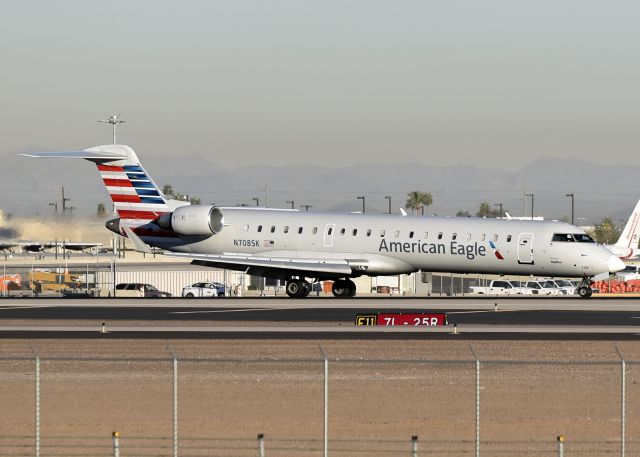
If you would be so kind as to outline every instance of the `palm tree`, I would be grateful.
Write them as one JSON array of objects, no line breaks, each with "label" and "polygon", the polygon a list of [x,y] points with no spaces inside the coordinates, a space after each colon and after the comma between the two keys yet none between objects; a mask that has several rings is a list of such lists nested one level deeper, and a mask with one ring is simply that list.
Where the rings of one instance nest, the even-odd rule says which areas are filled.
[{"label": "palm tree", "polygon": [[433,196],[429,193],[417,191],[412,191],[407,194],[408,197],[405,204],[405,207],[410,209],[416,213],[416,215],[421,208],[424,215],[424,207],[430,206],[433,202]]},{"label": "palm tree", "polygon": [[174,190],[171,184],[165,184],[162,189],[162,193],[166,196],[169,197],[174,196]]},{"label": "palm tree", "polygon": [[190,197],[189,200],[191,205],[197,205],[201,204],[201,199],[198,197]]}]

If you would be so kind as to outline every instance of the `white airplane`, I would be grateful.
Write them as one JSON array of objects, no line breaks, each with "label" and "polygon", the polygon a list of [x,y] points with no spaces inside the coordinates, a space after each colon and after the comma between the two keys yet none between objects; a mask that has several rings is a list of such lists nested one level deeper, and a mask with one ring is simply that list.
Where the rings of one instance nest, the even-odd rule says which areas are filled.
[{"label": "white airplane", "polygon": [[107,228],[120,235],[129,237],[137,250],[150,253],[150,247],[163,249],[171,255],[191,259],[194,264],[245,271],[250,274],[286,280],[286,292],[291,297],[305,297],[311,290],[306,278],[334,281],[332,291],[337,298],[355,295],[354,277],[405,274],[421,271],[554,276],[584,278],[578,293],[583,297],[591,296],[590,279],[597,275],[608,275],[624,268],[623,262],[577,227],[557,221],[525,221],[471,218],[422,217],[329,213],[314,213],[277,209],[199,205],[168,199],[143,168],[132,148],[124,145],[106,145],[73,152],[47,152],[23,154],[30,157],[73,158],[94,162],[113,201],[119,217],[106,223]]},{"label": "white airplane", "polygon": [[616,243],[612,245],[605,245],[613,254],[624,260],[632,259],[640,256],[640,250],[638,246],[640,238],[640,199],[630,216],[621,235]]}]

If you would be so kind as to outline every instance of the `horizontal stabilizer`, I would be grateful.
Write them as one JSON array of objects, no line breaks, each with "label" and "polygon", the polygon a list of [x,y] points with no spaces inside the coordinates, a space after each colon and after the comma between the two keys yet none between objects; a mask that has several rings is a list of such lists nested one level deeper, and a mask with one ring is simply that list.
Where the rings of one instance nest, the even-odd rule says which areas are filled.
[{"label": "horizontal stabilizer", "polygon": [[28,157],[41,158],[60,158],[83,159],[89,160],[112,161],[128,159],[126,155],[121,153],[108,152],[104,151],[67,151],[65,152],[44,152],[22,153],[21,155]]},{"label": "horizontal stabilizer", "polygon": [[297,271],[302,271],[312,273],[327,273],[344,275],[348,275],[352,273],[352,269],[346,260],[332,259],[328,261],[317,259],[297,259],[275,258],[252,256],[220,255],[213,255],[182,253],[167,253],[167,255],[174,257],[187,258],[193,260],[215,264],[222,264],[241,265],[273,269]]}]

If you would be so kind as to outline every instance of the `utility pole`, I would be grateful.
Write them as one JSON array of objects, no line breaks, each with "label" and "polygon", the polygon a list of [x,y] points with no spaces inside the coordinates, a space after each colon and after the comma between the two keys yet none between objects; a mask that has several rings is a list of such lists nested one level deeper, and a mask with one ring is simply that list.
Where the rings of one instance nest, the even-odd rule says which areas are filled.
[{"label": "utility pole", "polygon": [[300,207],[305,209],[306,212],[308,212],[309,208],[313,207],[311,206],[313,205],[300,205]]},{"label": "utility pole", "polygon": [[530,194],[525,194],[525,197],[531,197],[531,220],[534,220],[534,194],[532,193]]},{"label": "utility pole", "polygon": [[116,126],[119,124],[125,123],[126,121],[120,119],[121,113],[120,114],[111,116],[106,120],[98,120],[98,122],[103,123],[107,123],[112,125],[113,144],[117,144],[116,141]]},{"label": "utility pole", "polygon": [[53,206],[54,207],[54,211],[57,215],[58,206],[58,203],[56,202],[53,202],[49,203],[49,206]]},{"label": "utility pole", "polygon": [[570,197],[571,199],[571,224],[574,225],[574,193],[573,193],[566,194],[566,197]]},{"label": "utility pole", "polygon": [[355,198],[362,200],[362,213],[365,214],[365,196],[359,196]]},{"label": "utility pole", "polygon": [[256,203],[257,208],[259,205],[259,197],[254,197],[252,198]]},{"label": "utility pole", "polygon": [[[62,204],[62,212],[63,216],[65,214],[67,209],[66,204],[67,201],[70,201],[70,199],[65,197],[64,187],[62,186],[61,190]],[[56,212],[57,210],[57,205],[56,207]]]},{"label": "utility pole", "polygon": [[391,196],[387,195],[386,197],[385,195],[385,199],[389,200],[388,201],[388,214],[391,214]]},{"label": "utility pole", "polygon": [[498,204],[494,204],[494,206],[498,206],[499,208],[500,213],[499,218],[502,219],[503,217],[503,203],[496,203]]},{"label": "utility pole", "polygon": [[286,203],[291,205],[291,209],[293,210],[295,206],[295,202],[292,200],[290,201],[286,201]]}]

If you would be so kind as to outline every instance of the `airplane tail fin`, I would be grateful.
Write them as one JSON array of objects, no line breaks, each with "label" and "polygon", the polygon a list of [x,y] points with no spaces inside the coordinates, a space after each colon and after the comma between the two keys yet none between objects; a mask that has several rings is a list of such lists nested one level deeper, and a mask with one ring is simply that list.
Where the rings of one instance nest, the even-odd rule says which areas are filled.
[{"label": "airplane tail fin", "polygon": [[640,237],[640,200],[639,200],[629,218],[621,235],[615,245],[626,248],[637,248]]},{"label": "airplane tail fin", "polygon": [[151,220],[157,219],[160,215],[172,211],[169,201],[142,166],[133,149],[125,145],[104,145],[90,148],[80,151],[56,152],[39,152],[22,154],[28,157],[47,158],[63,158],[84,159],[95,163],[120,219],[132,220],[132,225],[139,225]]}]

